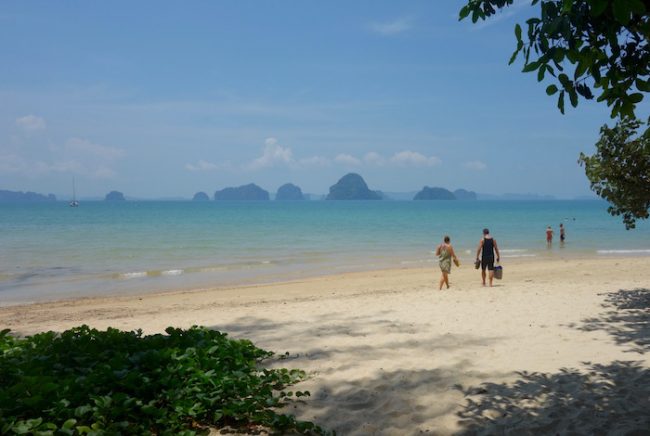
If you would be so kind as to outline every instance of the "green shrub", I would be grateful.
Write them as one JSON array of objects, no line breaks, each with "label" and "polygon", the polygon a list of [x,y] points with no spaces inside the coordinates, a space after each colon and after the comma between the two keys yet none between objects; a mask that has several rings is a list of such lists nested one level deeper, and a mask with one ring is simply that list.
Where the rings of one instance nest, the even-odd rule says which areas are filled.
[{"label": "green shrub", "polygon": [[274,411],[297,397],[306,396],[308,392],[291,392],[284,389],[306,378],[303,370],[261,369],[258,363],[274,354],[254,346],[250,341],[229,339],[226,334],[204,328],[194,327],[187,330],[168,328],[166,334],[143,336],[142,331],[126,332],[111,328],[101,332],[85,325],[61,333],[47,332],[24,338],[13,338],[6,329],[0,333],[0,434],[186,434],[203,433],[210,427],[232,427],[242,430],[261,426],[272,431],[322,434],[323,430],[310,422],[302,422]]}]

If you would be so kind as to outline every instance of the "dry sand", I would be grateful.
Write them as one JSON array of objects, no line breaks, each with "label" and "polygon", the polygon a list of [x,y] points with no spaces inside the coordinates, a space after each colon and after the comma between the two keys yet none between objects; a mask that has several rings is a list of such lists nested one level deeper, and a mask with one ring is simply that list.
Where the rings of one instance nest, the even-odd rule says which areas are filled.
[{"label": "dry sand", "polygon": [[168,326],[202,325],[228,332],[234,337],[251,339],[257,345],[280,354],[288,351],[291,357],[276,364],[308,370],[312,377],[295,388],[310,391],[313,396],[289,411],[344,435],[384,434],[389,435],[474,433],[497,434],[599,433],[625,434],[636,429],[641,434],[650,434],[650,258],[618,258],[536,260],[506,263],[504,277],[494,288],[481,287],[479,273],[469,264],[451,272],[452,289],[437,291],[438,269],[397,269],[335,275],[283,283],[126,297],[86,299],[0,308],[0,327],[25,335],[49,329],[58,331],[84,323],[99,328],[143,329],[147,333],[161,332]]}]

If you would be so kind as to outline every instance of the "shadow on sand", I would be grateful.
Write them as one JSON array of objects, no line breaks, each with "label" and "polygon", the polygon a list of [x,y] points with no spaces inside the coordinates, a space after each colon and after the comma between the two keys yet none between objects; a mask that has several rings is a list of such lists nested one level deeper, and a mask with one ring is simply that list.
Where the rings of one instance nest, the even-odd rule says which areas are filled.
[{"label": "shadow on sand", "polygon": [[[502,380],[508,374],[485,374],[476,370],[471,360],[501,339],[457,334],[433,334],[423,339],[420,332],[433,329],[427,324],[415,324],[394,320],[388,310],[373,318],[333,312],[317,317],[299,329],[291,329],[291,336],[287,337],[287,326],[294,321],[273,321],[265,318],[247,317],[212,327],[236,336],[249,338],[259,346],[273,348],[280,354],[285,350],[278,348],[278,344],[291,351],[288,357],[271,364],[312,370],[315,377],[296,386],[296,389],[311,391],[311,397],[287,411],[300,419],[312,421],[341,435],[395,435],[432,432],[436,433],[441,428],[453,428],[457,419],[455,415],[463,401],[463,394],[453,387],[459,383],[479,383],[485,379]],[[409,359],[418,359],[425,355],[442,364],[431,364],[429,368],[421,368],[421,360],[409,368]],[[451,360],[446,357],[455,350],[462,350],[464,354]],[[365,367],[375,368],[364,374],[358,370]],[[395,362],[403,362],[404,368],[396,368]],[[373,345],[365,337],[371,335]]]},{"label": "shadow on sand", "polygon": [[598,317],[584,320],[580,325],[570,325],[571,327],[586,331],[602,330],[613,336],[617,344],[631,347],[630,351],[642,354],[650,351],[650,290],[645,288],[639,288],[631,290],[621,290],[614,292],[606,293],[603,307],[607,310]]},{"label": "shadow on sand", "polygon": [[[650,371],[642,362],[618,361],[607,364],[584,363],[580,369],[563,369],[555,373],[518,372],[513,381],[512,374],[482,373],[473,365],[473,352],[479,355],[501,338],[485,338],[466,335],[433,335],[417,342],[412,334],[430,326],[396,322],[391,319],[391,311],[386,311],[381,319],[369,319],[350,316],[343,313],[330,313],[308,323],[291,338],[284,337],[287,326],[294,322],[247,317],[214,328],[269,343],[287,345],[293,352],[289,366],[320,368],[316,371],[329,377],[308,380],[300,389],[310,389],[312,396],[289,412],[301,419],[311,420],[342,435],[447,434],[511,434],[515,435],[560,434],[607,434],[650,435]],[[608,293],[603,307],[607,309],[599,318],[584,320],[583,325],[571,327],[585,331],[606,330],[621,345],[632,345],[637,353],[650,352],[650,292],[646,288]],[[365,377],[348,379],[339,375],[363,361],[378,359],[389,361],[394,358],[407,363],[409,353],[439,357],[453,350],[463,350],[466,358],[425,369],[398,369],[374,371]],[[363,340],[370,333],[385,335],[383,343],[370,347]],[[327,337],[325,344],[313,338]]]},{"label": "shadow on sand", "polygon": [[511,434],[516,435],[559,434],[611,434],[650,435],[650,370],[634,362],[614,362],[608,365],[586,364],[586,370],[564,369],[557,373],[549,374],[521,372],[518,380],[512,383],[483,383],[479,387],[459,388],[466,396],[467,406],[458,414],[464,430],[458,434]]}]

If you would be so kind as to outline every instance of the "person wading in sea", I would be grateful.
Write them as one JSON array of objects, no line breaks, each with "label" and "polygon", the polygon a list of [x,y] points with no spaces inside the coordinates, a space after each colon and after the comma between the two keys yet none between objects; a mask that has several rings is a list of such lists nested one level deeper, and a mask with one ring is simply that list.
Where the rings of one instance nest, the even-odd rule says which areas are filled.
[{"label": "person wading in sea", "polygon": [[495,253],[496,255],[496,262],[500,262],[500,256],[496,240],[490,235],[489,229],[485,228],[483,231],[483,237],[479,243],[476,255],[476,260],[479,261],[479,255],[480,257],[482,283],[484,287],[486,284],[486,267],[489,272],[489,283],[492,288],[493,285],[494,273]]}]

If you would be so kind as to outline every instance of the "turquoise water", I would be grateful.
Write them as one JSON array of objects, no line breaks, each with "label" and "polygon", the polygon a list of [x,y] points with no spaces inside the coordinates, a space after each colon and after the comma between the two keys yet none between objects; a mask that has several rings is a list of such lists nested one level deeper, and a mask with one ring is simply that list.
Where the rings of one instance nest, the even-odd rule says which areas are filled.
[{"label": "turquoise water", "polygon": [[[0,305],[48,299],[118,294],[270,281],[306,276],[375,268],[432,265],[434,258],[431,251],[447,233],[463,261],[470,264],[483,227],[489,227],[500,246],[504,263],[510,258],[522,257],[650,255],[650,224],[642,221],[636,230],[626,231],[620,220],[606,214],[606,203],[595,201],[540,201],[416,202],[412,201],[344,202],[311,201],[307,202],[132,202],[119,203],[85,202],[75,209],[64,203],[0,204]],[[548,224],[554,228],[557,240],[551,250],[546,247],[544,230]],[[558,226],[562,221],[567,229],[567,243],[560,248]]]}]

